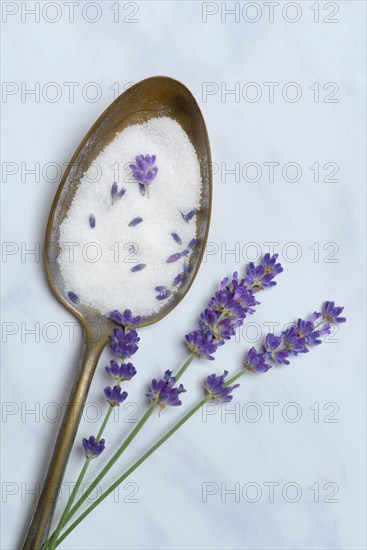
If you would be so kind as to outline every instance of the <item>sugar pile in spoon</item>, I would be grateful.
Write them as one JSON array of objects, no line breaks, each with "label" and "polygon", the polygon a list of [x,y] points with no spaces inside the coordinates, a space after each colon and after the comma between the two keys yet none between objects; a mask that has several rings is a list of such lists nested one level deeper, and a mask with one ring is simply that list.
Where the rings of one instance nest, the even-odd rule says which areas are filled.
[{"label": "sugar pile in spoon", "polygon": [[119,133],[94,161],[93,177],[84,174],[66,217],[60,227],[60,239],[61,253],[58,260],[65,285],[65,292],[72,301],[93,307],[103,314],[108,314],[113,310],[131,309],[135,314],[148,315],[158,312],[181,284],[196,237],[196,211],[200,205],[201,183],[199,160],[187,135],[177,122],[167,117],[149,119],[147,123],[131,126]]}]

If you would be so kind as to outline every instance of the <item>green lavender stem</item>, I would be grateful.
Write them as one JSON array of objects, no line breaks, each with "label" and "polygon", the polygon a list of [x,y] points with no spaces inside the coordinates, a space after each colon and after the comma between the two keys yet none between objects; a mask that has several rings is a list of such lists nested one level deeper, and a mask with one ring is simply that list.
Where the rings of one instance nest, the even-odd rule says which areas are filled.
[{"label": "green lavender stem", "polygon": [[[120,477],[105,491],[101,494],[99,498],[78,517],[56,542],[55,548],[60,545],[63,541],[83,520],[90,513],[112,492],[148,458],[184,424],[212,397],[208,395],[202,399],[179,421],[147,451]],[[226,382],[225,386],[229,386],[243,375],[247,371],[243,369],[229,380]]]},{"label": "green lavender stem", "polygon": [[[46,550],[49,548],[52,550],[54,549],[53,542],[56,541],[58,536],[61,531],[64,524],[64,521],[69,512],[72,505],[90,464],[91,460],[86,458],[77,480],[76,484],[74,485],[73,490],[69,498],[63,513],[61,517],[54,533],[48,542],[47,542],[42,546],[42,550]],[[96,437],[96,443],[100,440],[111,415],[112,411],[112,407],[110,406],[107,412],[100,428]]]}]

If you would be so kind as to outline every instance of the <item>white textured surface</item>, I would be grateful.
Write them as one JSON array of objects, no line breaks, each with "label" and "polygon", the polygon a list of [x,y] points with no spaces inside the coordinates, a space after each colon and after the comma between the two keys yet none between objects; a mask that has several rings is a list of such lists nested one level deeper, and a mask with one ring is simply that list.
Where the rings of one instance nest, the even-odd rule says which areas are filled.
[{"label": "white textured surface", "polygon": [[[144,124],[131,126],[115,136],[114,140],[97,156],[93,163],[94,167],[98,167],[98,178],[95,182],[88,173],[84,174],[68,213],[60,229],[60,243],[62,248],[60,266],[65,284],[65,292],[72,291],[78,295],[82,304],[94,307],[106,316],[113,310],[123,311],[127,308],[137,315],[149,315],[159,311],[166,301],[157,301],[156,286],[164,286],[175,292],[174,279],[182,270],[190,254],[170,264],[165,261],[173,254],[184,251],[196,234],[196,217],[187,223],[181,215],[199,208],[201,183],[199,163],[193,147],[186,134],[177,122],[167,117],[154,118]],[[149,190],[149,198],[141,194],[129,164],[135,161],[136,155],[154,154],[157,158],[158,173]],[[124,197],[111,203],[111,187],[114,181],[118,184],[118,190],[125,189]],[[177,244],[171,235],[175,231],[182,239],[182,245]],[[90,213],[96,217],[96,226],[92,229],[89,224]],[[130,228],[129,223],[140,216],[142,222]],[[142,263],[146,267],[140,271],[132,272],[132,268]],[[70,243],[78,243],[71,254]]]},{"label": "white textured surface", "polygon": [[[114,89],[153,75],[166,74],[185,83],[197,98],[209,129],[214,163],[223,169],[214,173],[214,195],[210,251],[191,290],[180,306],[159,324],[142,330],[141,350],[135,362],[140,374],[131,387],[129,401],[141,404],[149,379],[168,368],[176,369],[185,357],[181,338],[192,326],[222,276],[242,266],[256,251],[251,242],[266,251],[272,241],[285,268],[277,287],[266,293],[248,331],[218,351],[215,364],[194,363],[185,377],[185,409],[200,393],[200,382],[209,372],[240,369],[241,359],[259,331],[267,331],[265,323],[284,323],[314,310],[327,298],[344,305],[348,322],[337,335],[338,343],[327,343],[291,364],[262,376],[248,376],[236,395],[240,416],[212,414],[205,423],[199,414],[130,479],[138,486],[137,503],[125,502],[135,486],[121,488],[119,503],[112,497],[63,543],[64,549],[251,549],[346,550],[365,549],[365,467],[364,260],[364,54],[365,2],[336,2],[338,23],[323,23],[335,3],[319,2],[320,23],[314,23],[315,2],[298,2],[303,13],[297,23],[289,23],[281,16],[285,3],[275,8],[274,23],[268,23],[268,8],[260,1],[261,19],[252,24],[230,15],[221,23],[221,2],[213,5],[219,11],[202,22],[202,2],[139,2],[138,23],[113,23],[112,2],[103,2],[100,21],[92,25],[81,18],[82,3],[75,7],[74,23],[69,23],[67,8],[60,2],[62,18],[54,24],[30,16],[22,23],[20,10],[3,25],[3,80],[17,85],[3,104],[3,162],[13,163],[14,176],[3,177],[3,239],[14,252],[4,264],[2,373],[3,411],[2,477],[3,505],[2,549],[17,549],[34,504],[34,495],[25,493],[42,480],[58,427],[52,420],[64,407],[81,343],[81,335],[69,313],[55,301],[45,281],[42,258],[24,252],[43,240],[48,213],[57,186],[52,169],[38,178],[23,172],[39,163],[41,171],[51,162],[64,166],[91,125],[114,98]],[[97,431],[95,416],[103,405],[102,388],[107,382],[102,370],[110,355],[106,351],[90,393],[90,402],[77,439]],[[112,424],[106,434],[108,448],[112,448],[133,425],[128,423],[135,406],[119,409],[120,421]],[[252,481],[263,490],[257,503],[230,495],[221,503],[220,483],[242,489]],[[166,410],[144,429],[144,441],[152,441],[181,414],[181,410]],[[264,94],[256,104],[231,95],[221,97],[220,88],[234,89],[238,81],[241,91],[248,82],[256,82]],[[223,172],[250,162],[258,163],[264,172],[256,184]],[[285,182],[280,169],[288,162],[297,162],[303,171],[298,183]],[[295,104],[284,100],[281,91],[287,82],[298,82],[303,96]],[[298,503],[290,503],[281,493],[289,482],[297,483],[303,491]],[[59,101],[52,103],[44,99],[48,82],[57,82],[62,93]],[[102,95],[95,103],[83,99],[88,82],[97,82]],[[79,450],[74,452],[64,481],[74,481],[80,464]],[[143,449],[143,443],[134,446],[107,482]],[[322,89],[329,81],[338,83],[337,103],[324,103],[324,99],[334,88]],[[328,162],[338,163],[337,182],[322,181],[331,170],[322,168]],[[202,503],[202,484],[209,481],[219,491]],[[30,90],[39,82],[41,97],[21,96],[22,81]],[[274,183],[269,182],[265,162],[279,162]],[[296,402],[303,414],[297,423],[286,420],[296,412],[286,404]],[[276,82],[274,102],[268,101],[266,82]],[[319,81],[321,98],[317,104],[309,87]],[[321,182],[317,183],[309,167],[319,162]],[[216,93],[203,100],[202,91],[206,81]],[[270,502],[267,483],[276,482],[274,502]],[[335,487],[337,483],[336,503],[323,502]],[[73,103],[69,99],[67,83],[76,82]],[[133,8],[120,4],[120,17],[127,17]],[[320,502],[314,502],[315,482],[320,486]],[[269,420],[269,402],[274,404],[274,423]],[[298,261],[292,261],[296,250],[286,243],[297,243]],[[258,422],[249,422],[260,409]]]}]

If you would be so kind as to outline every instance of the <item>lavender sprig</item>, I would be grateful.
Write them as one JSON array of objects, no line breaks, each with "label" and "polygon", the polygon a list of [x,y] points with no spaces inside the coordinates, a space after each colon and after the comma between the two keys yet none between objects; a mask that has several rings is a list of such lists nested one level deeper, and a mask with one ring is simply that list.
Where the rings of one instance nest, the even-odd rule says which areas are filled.
[{"label": "lavender sprig", "polygon": [[255,295],[258,291],[276,284],[274,280],[275,276],[283,271],[282,266],[276,262],[278,255],[266,254],[257,267],[254,263],[249,264],[246,276],[240,280],[236,271],[231,280],[227,277],[223,279],[219,289],[210,300],[206,309],[201,313],[198,328],[184,336],[189,350],[198,356],[210,360],[214,360],[214,354],[217,348],[233,337],[237,328],[242,325],[247,315],[254,313],[256,305],[260,303],[256,300]]},{"label": "lavender sprig", "polygon": [[105,448],[105,440],[101,438],[98,442],[94,436],[91,436],[87,439],[83,437],[82,443],[85,453],[86,459],[90,460],[98,457],[102,453]]},{"label": "lavender sprig", "polygon": [[166,370],[163,377],[161,380],[153,379],[151,383],[151,390],[146,395],[151,401],[151,403],[159,406],[161,411],[166,405],[175,406],[180,406],[182,403],[179,398],[180,394],[186,391],[183,385],[181,383],[178,387],[174,387],[176,382],[176,378],[172,376],[172,371]]}]

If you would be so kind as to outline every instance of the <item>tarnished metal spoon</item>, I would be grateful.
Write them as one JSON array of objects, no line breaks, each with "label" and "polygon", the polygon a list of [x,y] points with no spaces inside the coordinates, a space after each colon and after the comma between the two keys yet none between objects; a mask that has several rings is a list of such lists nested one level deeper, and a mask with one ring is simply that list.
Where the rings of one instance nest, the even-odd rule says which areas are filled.
[{"label": "tarnished metal spoon", "polygon": [[140,327],[158,322],[177,306],[188,291],[198,271],[203,256],[209,228],[212,192],[210,147],[203,116],[194,98],[188,89],[179,82],[167,77],[152,77],[137,83],[116,99],[99,118],[82,141],[75,153],[61,181],[51,209],[46,232],[45,246],[46,254],[46,272],[53,293],[62,304],[77,317],[83,327],[84,344],[66,409],[37,506],[23,545],[23,550],[34,550],[39,548],[47,538],[59,490],[80,420],[92,379],[101,353],[107,343],[113,324],[94,309],[70,302],[55,256],[58,246],[60,225],[67,214],[73,198],[83,175],[96,157],[110,143],[117,133],[132,125],[144,122],[156,117],[167,116],[177,121],[188,135],[199,159],[202,184],[202,196],[200,209],[197,213],[197,240],[189,261],[188,273],[177,291],[157,314],[141,318]]}]

